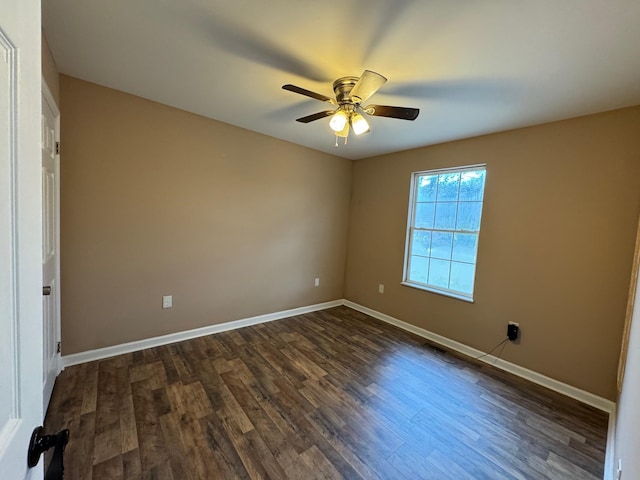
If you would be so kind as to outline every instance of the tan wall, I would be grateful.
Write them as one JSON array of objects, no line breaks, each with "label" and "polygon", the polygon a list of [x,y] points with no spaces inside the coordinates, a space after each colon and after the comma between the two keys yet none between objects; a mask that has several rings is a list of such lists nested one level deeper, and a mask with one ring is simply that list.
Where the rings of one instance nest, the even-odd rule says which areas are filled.
[{"label": "tan wall", "polygon": [[[63,354],[67,354],[342,298],[348,226],[351,162],[62,75],[61,80],[62,121],[61,198],[62,326]],[[161,295],[173,295],[174,308],[161,310]],[[313,281],[319,275],[322,284],[314,289]]]},{"label": "tan wall", "polygon": [[41,32],[42,56],[42,74],[55,100],[57,105],[60,105],[59,78],[58,70],[45,36],[43,32]]},{"label": "tan wall", "polygon": [[[640,107],[636,107],[354,162],[352,201],[345,298],[486,352],[506,336],[507,321],[520,322],[522,335],[520,344],[508,345],[503,355],[506,360],[612,400],[616,393],[616,371],[627,297],[640,196]],[[486,189],[477,265],[475,304],[399,285],[402,277],[410,177],[412,171],[480,163],[487,163]],[[378,283],[386,284],[385,294],[378,294]]]}]

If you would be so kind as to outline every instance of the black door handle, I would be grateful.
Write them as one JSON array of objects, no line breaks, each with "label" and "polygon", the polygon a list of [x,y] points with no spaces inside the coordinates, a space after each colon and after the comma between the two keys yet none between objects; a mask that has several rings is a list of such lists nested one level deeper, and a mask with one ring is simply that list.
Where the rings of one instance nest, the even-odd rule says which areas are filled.
[{"label": "black door handle", "polygon": [[69,430],[65,429],[54,435],[44,435],[42,426],[35,428],[32,434],[29,446],[27,462],[30,468],[36,466],[42,453],[54,446],[54,454],[45,475],[45,480],[62,480],[64,476],[64,468],[63,453],[69,439]]}]

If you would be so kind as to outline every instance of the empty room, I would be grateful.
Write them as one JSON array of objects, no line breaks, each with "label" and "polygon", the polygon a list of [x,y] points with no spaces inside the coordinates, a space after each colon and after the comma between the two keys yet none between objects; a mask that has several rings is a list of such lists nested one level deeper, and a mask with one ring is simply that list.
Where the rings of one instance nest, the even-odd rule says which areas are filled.
[{"label": "empty room", "polygon": [[310,2],[242,0],[135,1],[11,0],[0,6],[0,46],[4,51],[2,111],[0,281],[2,316],[0,423],[0,467],[8,479],[332,479],[363,480],[470,479],[634,480],[640,477],[640,286],[640,3],[591,0],[501,2],[383,1]]}]

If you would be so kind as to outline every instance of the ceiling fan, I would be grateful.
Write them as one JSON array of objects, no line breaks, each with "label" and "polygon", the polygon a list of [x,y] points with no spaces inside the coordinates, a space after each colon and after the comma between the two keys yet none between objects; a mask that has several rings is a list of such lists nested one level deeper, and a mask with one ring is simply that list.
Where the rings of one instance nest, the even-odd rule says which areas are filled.
[{"label": "ceiling fan", "polygon": [[337,107],[332,110],[327,110],[296,119],[300,123],[308,123],[331,115],[330,126],[337,137],[343,137],[346,144],[350,127],[356,135],[369,132],[369,125],[365,118],[362,114],[409,120],[416,120],[420,109],[394,106],[376,105],[361,105],[387,81],[384,76],[366,69],[360,77],[346,76],[333,81],[333,89],[335,93],[335,99],[291,84],[283,85],[283,89],[329,103]]}]

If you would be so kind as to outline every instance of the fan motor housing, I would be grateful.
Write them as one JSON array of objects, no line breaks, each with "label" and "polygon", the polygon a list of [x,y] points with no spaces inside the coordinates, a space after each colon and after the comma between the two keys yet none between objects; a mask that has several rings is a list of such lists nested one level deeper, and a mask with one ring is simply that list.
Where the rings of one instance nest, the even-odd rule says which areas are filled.
[{"label": "fan motor housing", "polygon": [[352,104],[354,103],[351,98],[350,93],[353,88],[358,81],[359,77],[348,76],[346,77],[342,77],[333,82],[333,89],[335,93],[338,104]]}]

